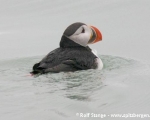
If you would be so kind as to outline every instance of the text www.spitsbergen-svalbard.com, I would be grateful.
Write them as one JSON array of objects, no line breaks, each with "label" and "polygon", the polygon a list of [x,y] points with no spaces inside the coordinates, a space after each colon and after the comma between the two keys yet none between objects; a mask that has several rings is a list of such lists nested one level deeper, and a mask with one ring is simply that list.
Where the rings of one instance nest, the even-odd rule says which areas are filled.
[{"label": "text www.spitsbergen-svalbard.com", "polygon": [[92,113],[76,113],[76,116],[82,118],[104,118],[108,117],[113,118],[150,118],[150,114],[137,114],[133,113],[121,114],[106,114]]}]

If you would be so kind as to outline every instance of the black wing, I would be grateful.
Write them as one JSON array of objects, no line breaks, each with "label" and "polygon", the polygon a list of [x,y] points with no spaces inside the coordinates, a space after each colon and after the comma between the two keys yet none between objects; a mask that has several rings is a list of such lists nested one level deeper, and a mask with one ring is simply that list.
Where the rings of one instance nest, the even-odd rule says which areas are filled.
[{"label": "black wing", "polygon": [[86,66],[82,66],[80,65],[76,62],[72,60],[66,60],[62,62],[62,63],[50,68],[45,68],[47,69],[40,67],[39,68],[40,63],[36,63],[33,67],[33,71],[30,73],[35,74],[41,73],[42,74],[50,72],[58,73],[59,72],[67,72],[72,71],[83,70],[87,69]]},{"label": "black wing", "polygon": [[41,73],[56,72],[69,71],[84,70],[91,69],[94,63],[94,59],[97,57],[91,52],[90,48],[86,47],[88,48],[83,47],[79,47],[77,48],[58,48],[52,51],[46,56],[38,63],[36,63],[33,67],[33,71],[30,73],[35,74]]}]

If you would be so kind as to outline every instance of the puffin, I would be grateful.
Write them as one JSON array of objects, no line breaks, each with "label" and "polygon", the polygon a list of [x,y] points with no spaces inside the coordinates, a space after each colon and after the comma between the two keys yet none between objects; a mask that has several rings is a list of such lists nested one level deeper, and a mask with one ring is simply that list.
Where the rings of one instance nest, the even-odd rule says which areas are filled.
[{"label": "puffin", "polygon": [[95,69],[99,69],[100,71],[103,67],[103,64],[101,59],[98,57],[97,53],[88,46],[90,44],[96,43],[100,41],[102,41],[102,35],[99,29],[93,26],[85,24],[86,23],[77,22],[68,26],[65,30],[61,38],[59,46],[61,47],[55,49],[47,54],[42,60],[37,63],[33,65],[33,69],[32,72],[29,72],[33,75],[38,74],[52,73],[67,72],[72,72],[82,70]]}]

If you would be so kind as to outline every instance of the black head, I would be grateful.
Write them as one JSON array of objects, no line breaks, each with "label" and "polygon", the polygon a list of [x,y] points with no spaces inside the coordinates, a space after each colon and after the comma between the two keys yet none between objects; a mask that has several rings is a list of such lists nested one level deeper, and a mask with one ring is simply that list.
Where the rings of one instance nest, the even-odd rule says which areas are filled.
[{"label": "black head", "polygon": [[79,22],[75,22],[77,23],[74,23],[67,27],[62,36],[60,43],[60,47],[71,47],[80,46],[84,47],[88,46],[88,44],[97,42],[98,41],[102,40],[102,36],[99,30],[96,28],[92,26],[89,26],[84,23]]}]

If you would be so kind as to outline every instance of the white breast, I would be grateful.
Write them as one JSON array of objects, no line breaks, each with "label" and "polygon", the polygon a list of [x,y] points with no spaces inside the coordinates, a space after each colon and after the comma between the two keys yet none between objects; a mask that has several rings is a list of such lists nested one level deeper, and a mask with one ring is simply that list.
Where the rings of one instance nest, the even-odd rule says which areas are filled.
[{"label": "white breast", "polygon": [[95,69],[102,70],[103,66],[103,63],[101,59],[99,58],[96,50],[92,50],[92,53],[96,55],[98,57],[95,59],[96,65],[97,63],[97,68]]}]

